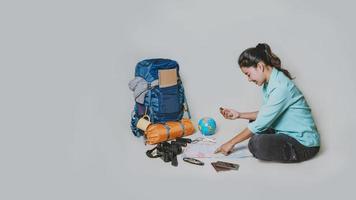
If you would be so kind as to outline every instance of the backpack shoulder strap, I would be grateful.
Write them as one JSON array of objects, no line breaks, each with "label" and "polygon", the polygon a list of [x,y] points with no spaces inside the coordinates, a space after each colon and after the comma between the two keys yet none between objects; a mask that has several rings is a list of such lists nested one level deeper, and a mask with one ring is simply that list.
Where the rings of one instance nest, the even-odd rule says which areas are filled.
[{"label": "backpack shoulder strap", "polygon": [[183,87],[184,94],[183,92],[184,99],[183,106],[184,106],[183,110],[184,108],[184,113],[187,113],[189,119],[191,119],[191,116],[187,100],[185,94],[185,90],[183,86],[183,84],[180,78],[179,80],[179,84],[180,82],[182,89]]}]

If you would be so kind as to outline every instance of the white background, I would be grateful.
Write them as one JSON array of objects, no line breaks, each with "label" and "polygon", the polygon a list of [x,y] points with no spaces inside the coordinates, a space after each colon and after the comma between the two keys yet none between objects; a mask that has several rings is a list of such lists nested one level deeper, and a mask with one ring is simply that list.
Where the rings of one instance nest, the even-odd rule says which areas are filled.
[{"label": "white background", "polygon": [[[354,130],[356,93],[355,66],[355,41],[356,29],[353,21],[355,2],[342,0],[336,1],[239,1],[235,0],[225,1],[182,0],[168,1],[159,0],[145,1],[71,1],[0,1],[0,123],[0,199],[196,199],[333,199],[343,197],[350,199],[354,196],[355,166]],[[256,111],[261,103],[261,89],[248,82],[237,65],[237,58],[244,49],[254,46],[260,42],[267,42],[281,59],[283,66],[291,72],[298,87],[302,90],[312,109],[322,140],[322,150],[314,160],[298,164],[283,164],[264,162],[251,158],[234,160],[241,165],[239,172],[216,173],[207,159],[204,167],[190,165],[179,159],[179,167],[174,167],[157,159],[147,159],[142,140],[134,137],[130,131],[130,115],[134,104],[132,94],[127,85],[134,76],[134,66],[142,59],[160,57],[177,60],[181,67],[181,73],[194,122],[205,116],[213,117],[217,121],[218,131],[215,136],[223,141],[232,137],[247,125],[247,121],[228,121],[219,116],[218,110],[219,106],[232,107],[242,111]]]}]

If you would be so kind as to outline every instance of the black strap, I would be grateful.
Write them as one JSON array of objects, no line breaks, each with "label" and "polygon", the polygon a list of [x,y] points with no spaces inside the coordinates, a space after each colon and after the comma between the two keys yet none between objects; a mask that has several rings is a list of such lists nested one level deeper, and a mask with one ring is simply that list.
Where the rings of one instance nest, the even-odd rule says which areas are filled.
[{"label": "black strap", "polygon": [[178,164],[177,155],[175,154],[173,154],[172,159],[171,163],[172,162],[171,164],[174,166],[178,166]]},{"label": "black strap", "polygon": [[157,146],[153,148],[154,149],[148,150],[146,151],[146,155],[151,158],[157,158],[162,156],[157,154],[156,155],[152,155],[153,151],[157,149]]}]

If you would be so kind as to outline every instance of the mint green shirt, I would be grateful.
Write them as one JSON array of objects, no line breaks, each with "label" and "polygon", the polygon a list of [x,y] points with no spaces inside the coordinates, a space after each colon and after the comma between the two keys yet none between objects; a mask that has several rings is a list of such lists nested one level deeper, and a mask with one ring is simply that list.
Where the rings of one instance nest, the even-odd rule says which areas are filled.
[{"label": "mint green shirt", "polygon": [[269,128],[273,128],[277,134],[283,133],[294,138],[306,147],[313,147],[320,146],[320,138],[311,113],[311,110],[303,95],[293,82],[281,72],[274,68],[273,69],[269,81],[263,85],[262,89],[263,95],[263,103],[258,113],[256,120],[248,124],[248,128],[253,134],[258,134]]}]

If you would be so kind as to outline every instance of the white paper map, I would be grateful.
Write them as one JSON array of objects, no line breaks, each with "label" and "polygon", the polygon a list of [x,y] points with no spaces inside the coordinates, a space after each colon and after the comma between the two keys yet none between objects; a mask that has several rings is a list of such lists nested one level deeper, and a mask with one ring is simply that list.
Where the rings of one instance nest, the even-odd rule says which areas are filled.
[{"label": "white paper map", "polygon": [[239,158],[252,157],[252,155],[248,149],[247,146],[241,146],[235,147],[232,153],[227,156],[224,155],[220,153],[216,154],[214,154],[215,150],[222,144],[197,143],[195,144],[188,144],[183,153],[184,158],[185,157],[200,158],[217,158],[221,157],[230,158]]}]

